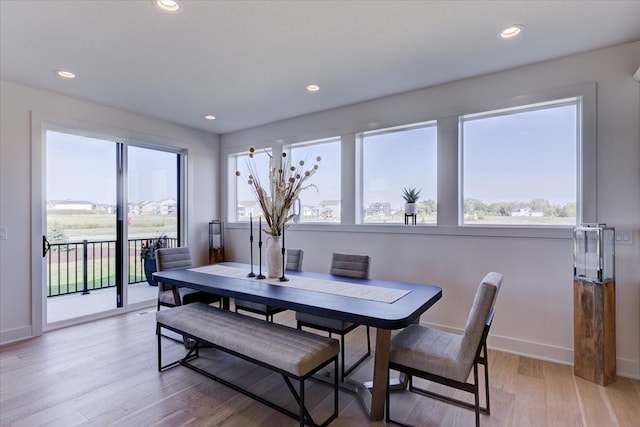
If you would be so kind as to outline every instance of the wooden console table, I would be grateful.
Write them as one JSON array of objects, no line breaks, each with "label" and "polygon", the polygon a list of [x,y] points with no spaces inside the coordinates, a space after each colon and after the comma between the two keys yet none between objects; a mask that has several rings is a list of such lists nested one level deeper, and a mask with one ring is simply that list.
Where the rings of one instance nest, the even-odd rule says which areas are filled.
[{"label": "wooden console table", "polygon": [[211,264],[215,264],[219,263],[224,262],[224,248],[210,248],[209,251],[209,263]]}]

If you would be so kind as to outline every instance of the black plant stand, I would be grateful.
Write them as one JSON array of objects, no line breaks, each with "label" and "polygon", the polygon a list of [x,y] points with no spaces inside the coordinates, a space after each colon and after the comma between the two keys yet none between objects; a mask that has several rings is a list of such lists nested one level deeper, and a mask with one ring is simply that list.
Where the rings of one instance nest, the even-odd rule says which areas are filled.
[{"label": "black plant stand", "polygon": [[408,225],[410,219],[412,225],[416,225],[417,215],[415,214],[405,214],[404,217],[404,221],[405,225]]}]

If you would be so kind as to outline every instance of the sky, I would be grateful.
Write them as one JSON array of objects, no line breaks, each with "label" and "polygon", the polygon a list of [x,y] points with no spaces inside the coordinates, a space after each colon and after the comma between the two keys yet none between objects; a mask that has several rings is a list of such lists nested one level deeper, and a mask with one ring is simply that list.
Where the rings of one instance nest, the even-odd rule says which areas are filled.
[{"label": "sky", "polygon": [[[113,141],[101,140],[87,137],[47,131],[47,186],[47,200],[79,200],[112,205],[116,204],[116,145]],[[129,176],[129,199],[132,204],[148,200],[176,199],[177,191],[176,181],[177,167],[176,154],[138,147],[128,146]]]},{"label": "sky", "polygon": [[402,193],[404,188],[416,188],[420,193],[420,201],[432,199],[437,201],[437,130],[434,124],[404,131],[400,133],[396,132],[370,135],[363,138],[363,182],[367,183],[363,188],[363,203],[366,208],[372,203],[386,201],[391,202],[392,207],[399,207],[403,205]]},{"label": "sky", "polygon": [[[476,198],[486,203],[503,202],[527,202],[537,198],[547,199],[550,203],[560,205],[576,201],[577,194],[576,115],[576,105],[563,105],[527,111],[470,118],[464,121],[462,130],[464,135],[462,177],[464,198]],[[403,206],[402,189],[413,187],[421,191],[420,200],[437,200],[437,129],[433,124],[425,125],[400,132],[372,133],[363,138],[363,205],[367,207],[374,202],[390,202],[393,208]],[[312,158],[316,155],[322,155],[319,172],[309,181],[317,186],[318,190],[310,189],[301,193],[302,203],[313,205],[321,201],[340,198],[340,170],[339,166],[340,148],[338,143],[305,146],[292,154],[294,160]],[[239,200],[253,200],[253,196],[245,180],[241,178],[238,184]],[[266,169],[266,161],[256,158],[257,165]]]},{"label": "sky", "polygon": [[553,204],[563,205],[570,201],[576,201],[577,186],[576,125],[576,106],[559,106],[557,107],[524,112],[508,115],[501,115],[483,119],[466,121],[463,128],[465,165],[463,171],[465,198],[476,198],[489,203],[509,200],[520,201],[528,201],[537,198],[547,199]]},{"label": "sky", "polygon": [[[464,198],[476,198],[488,203],[504,201],[528,201],[539,197],[560,205],[576,201],[576,108],[573,104],[536,110],[464,120],[462,127],[464,163],[462,170]],[[399,132],[390,132],[365,135],[363,142],[363,200],[365,208],[371,203],[389,201],[394,208],[403,205],[401,195],[404,187],[421,189],[420,200],[437,199],[437,167],[436,126],[427,125]],[[47,200],[72,199],[115,205],[116,161],[116,143],[107,141],[49,131],[47,135]],[[129,202],[176,198],[176,154],[129,146]],[[340,200],[340,143],[337,139],[326,143],[295,147],[291,154],[292,161],[305,160],[307,165],[315,164],[315,156],[321,156],[318,172],[307,182],[318,187],[304,190],[300,197],[302,204],[315,205],[324,200]],[[254,196],[246,180],[246,167],[240,159],[238,167],[243,174],[238,180],[238,200],[253,200]],[[267,156],[259,150],[253,160],[259,168],[266,170]],[[261,179],[267,183],[266,175]]]}]

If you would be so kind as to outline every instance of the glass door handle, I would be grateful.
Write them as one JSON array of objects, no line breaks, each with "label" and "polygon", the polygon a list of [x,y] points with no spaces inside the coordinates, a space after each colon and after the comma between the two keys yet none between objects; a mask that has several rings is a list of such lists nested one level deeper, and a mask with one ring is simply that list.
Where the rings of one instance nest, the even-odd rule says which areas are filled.
[{"label": "glass door handle", "polygon": [[46,236],[43,235],[43,245],[42,247],[43,251],[43,255],[41,256],[45,257],[47,253],[50,249],[50,244],[47,239]]}]

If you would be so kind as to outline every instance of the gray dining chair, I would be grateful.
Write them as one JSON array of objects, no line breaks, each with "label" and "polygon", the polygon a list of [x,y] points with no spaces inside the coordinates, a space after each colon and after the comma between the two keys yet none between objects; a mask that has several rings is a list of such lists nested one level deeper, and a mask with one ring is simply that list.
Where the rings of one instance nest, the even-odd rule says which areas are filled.
[{"label": "gray dining chair", "polygon": [[[307,327],[328,332],[330,337],[334,333],[341,337],[341,378],[342,380],[366,359],[371,355],[371,347],[369,326],[366,326],[367,344],[367,352],[363,355],[347,369],[345,367],[345,335],[354,330],[361,325],[354,323],[324,317],[308,313],[296,312],[297,328]],[[332,259],[330,273],[337,276],[365,279],[369,279],[370,261],[370,257],[365,255],[354,255],[350,254],[334,253]]]},{"label": "gray dining chair", "polygon": [[[158,282],[158,303],[157,308],[159,311],[161,306],[168,307],[174,307],[196,302],[202,302],[209,304],[222,301],[220,296],[183,287],[179,287]],[[174,248],[161,248],[156,250],[155,254],[157,271],[171,270],[171,269],[192,267],[193,263],[189,247],[176,247]]]},{"label": "gray dining chair", "polygon": [[[286,310],[282,308],[250,301],[242,300],[235,300],[235,312],[244,311],[265,316],[266,321],[273,322],[273,316],[278,313]],[[304,252],[300,249],[287,249],[287,253],[286,270],[291,271],[302,271],[302,265]]]},{"label": "gray dining chair", "polygon": [[[407,374],[409,378],[409,391],[441,400],[475,410],[476,427],[480,426],[480,412],[490,413],[488,365],[488,356],[486,342],[495,311],[495,303],[503,278],[501,273],[491,272],[484,277],[478,288],[462,335],[443,331],[415,324],[410,325],[392,338],[390,346],[389,368]],[[473,394],[475,399],[473,404],[445,395],[417,387],[413,383],[413,375],[421,378]],[[478,367],[481,363],[484,367],[485,391],[486,407],[480,407],[478,379]],[[398,424],[403,424],[391,418],[390,401],[390,389],[387,385],[386,398],[386,421]],[[468,377],[473,368],[473,381],[468,383]]]}]

